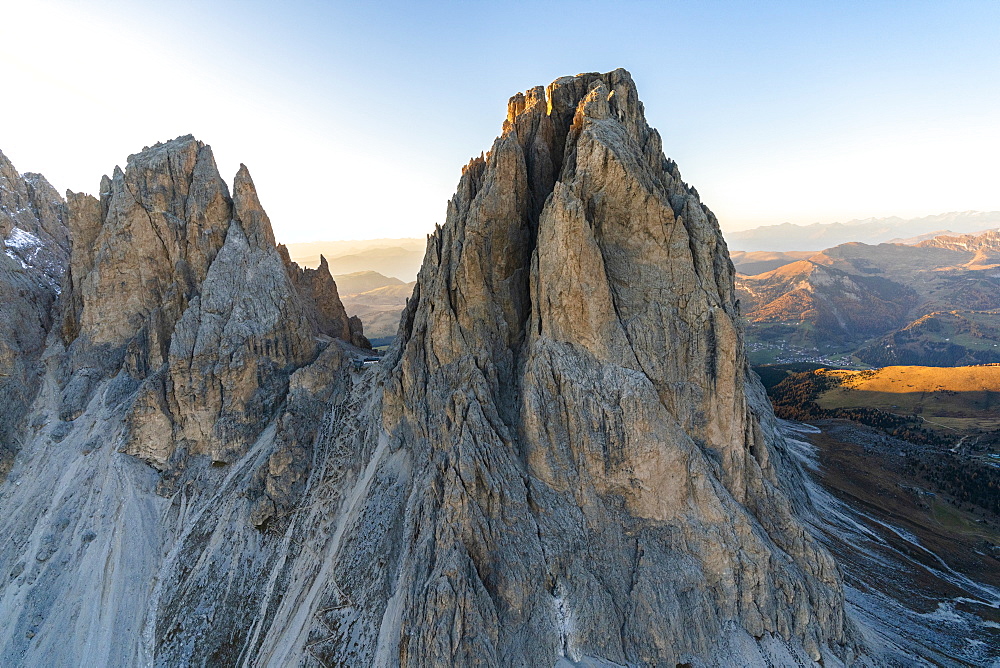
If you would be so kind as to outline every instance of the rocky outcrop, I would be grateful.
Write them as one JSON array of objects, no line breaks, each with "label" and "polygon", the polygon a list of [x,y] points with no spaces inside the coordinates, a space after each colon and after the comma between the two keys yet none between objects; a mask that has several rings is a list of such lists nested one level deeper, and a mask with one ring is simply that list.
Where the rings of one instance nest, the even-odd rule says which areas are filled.
[{"label": "rocky outcrop", "polygon": [[921,242],[915,245],[922,248],[943,248],[966,253],[970,252],[974,254],[963,266],[967,270],[995,270],[1000,263],[1000,230],[994,229],[977,234],[957,235],[940,235]]},{"label": "rocky outcrop", "polygon": [[534,665],[587,661],[600,665],[765,665],[853,660],[859,644],[846,615],[838,568],[802,525],[802,472],[787,455],[760,386],[748,370],[737,321],[732,268],[714,217],[662,153],[658,134],[646,125],[631,77],[622,71],[565,78],[511,99],[504,131],[488,154],[466,166],[445,222],[429,239],[426,260],[402,318],[398,342],[380,365],[370,403],[378,425],[374,443],[353,431],[330,439],[333,450],[366,452],[328,500],[342,518],[319,554],[324,570],[312,587],[285,592],[309,607],[312,621],[278,614],[256,652],[270,662],[293,662],[300,651],[323,665]]},{"label": "rocky outcrop", "polygon": [[290,259],[287,248],[281,244],[279,250],[293,284],[300,295],[314,306],[311,312],[315,315],[315,327],[323,334],[350,342],[357,347],[370,349],[371,345],[364,336],[363,325],[359,319],[348,317],[326,259],[322,254],[317,268],[300,267]]},{"label": "rocky outcrop", "polygon": [[21,176],[7,158],[0,152],[0,239],[4,248],[0,258],[0,347],[0,480],[7,473],[23,437],[18,435],[26,410],[36,396],[41,379],[40,359],[48,332],[52,325],[52,307],[57,296],[68,255],[67,215],[66,204],[42,175],[28,173]]},{"label": "rocky outcrop", "polygon": [[121,348],[141,331],[148,333],[153,366],[165,361],[169,340],[167,328],[177,321],[206,278],[210,264],[223,246],[234,211],[227,187],[217,172],[211,148],[186,136],[130,156],[126,170],[116,168],[111,179],[102,180],[100,199],[70,193],[73,251],[70,269],[73,302],[66,312],[67,344],[82,338],[88,345]]},{"label": "rocky outcrop", "polygon": [[288,374],[314,360],[319,348],[307,307],[290,282],[274,243],[269,221],[260,206],[245,168],[241,168],[236,180],[233,221],[228,230],[225,241],[208,272],[200,292],[180,318],[171,341],[167,369],[173,391],[179,438],[191,444],[189,451],[211,455],[215,461],[226,461],[255,439],[264,426],[261,417],[271,415],[287,392]]},{"label": "rocky outcrop", "polygon": [[953,235],[939,235],[914,245],[924,248],[942,248],[959,251],[970,252],[985,252],[995,256],[1000,253],[1000,229],[994,229],[975,234]]},{"label": "rocky outcrop", "polygon": [[9,160],[0,151],[0,235],[3,239],[4,254],[18,262],[24,268],[30,268],[43,275],[48,283],[58,286],[64,270],[69,248],[69,240],[66,225],[66,202],[41,174],[31,173],[19,174]]},{"label": "rocky outcrop", "polygon": [[[248,171],[242,165],[231,193],[217,171],[210,147],[188,136],[144,149],[102,182],[99,197],[69,192],[64,212],[72,239],[65,276],[54,329],[45,319],[51,296],[32,317],[41,322],[34,338],[37,396],[23,396],[16,436],[25,446],[12,467],[10,484],[0,488],[0,508],[19,508],[1,519],[8,540],[0,549],[0,569],[10,581],[0,593],[0,661],[20,665],[141,665],[178,659],[154,633],[159,619],[169,619],[190,654],[189,637],[177,629],[194,627],[188,606],[242,606],[265,595],[259,575],[278,561],[273,542],[262,548],[267,531],[283,531],[301,502],[317,459],[314,445],[332,406],[342,404],[348,392],[350,342],[364,342],[360,326],[346,317],[328,269],[303,272],[280,252]],[[192,584],[198,581],[229,579],[225,592]],[[19,307],[36,308],[36,303],[22,298]],[[216,540],[208,545],[201,539],[215,532]]]}]

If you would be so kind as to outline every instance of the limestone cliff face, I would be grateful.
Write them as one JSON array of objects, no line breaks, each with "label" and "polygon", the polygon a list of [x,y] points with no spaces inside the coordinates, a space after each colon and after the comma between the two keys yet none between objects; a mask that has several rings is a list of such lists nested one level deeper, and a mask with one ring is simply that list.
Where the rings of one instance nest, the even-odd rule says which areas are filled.
[{"label": "limestone cliff face", "polygon": [[734,305],[732,268],[715,218],[662,153],[659,135],[646,125],[633,82],[626,71],[568,77],[511,99],[504,130],[489,153],[466,167],[444,225],[429,239],[427,256],[401,325],[399,345],[384,363],[383,428],[412,465],[393,583],[380,634],[381,648],[405,665],[517,665],[594,656],[617,664],[672,665],[723,656],[730,646],[753,646],[758,659],[780,651],[817,661],[849,658],[853,652],[837,567],[797,520],[792,501],[801,472],[785,460],[769,408],[747,367]]},{"label": "limestone cliff face", "polygon": [[65,202],[41,175],[28,173],[21,176],[6,157],[0,152],[0,241],[3,247],[0,257],[0,390],[0,479],[6,474],[19,447],[18,428],[22,426],[25,411],[36,395],[42,371],[39,361],[47,334],[52,325],[51,308],[58,294],[61,278],[66,265],[69,244],[66,226],[67,211]]}]

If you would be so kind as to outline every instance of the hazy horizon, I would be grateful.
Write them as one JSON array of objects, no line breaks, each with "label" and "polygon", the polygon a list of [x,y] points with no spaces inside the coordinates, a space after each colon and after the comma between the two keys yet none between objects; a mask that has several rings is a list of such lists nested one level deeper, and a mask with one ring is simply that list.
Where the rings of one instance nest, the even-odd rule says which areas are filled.
[{"label": "hazy horizon", "polygon": [[[736,228],[723,229],[724,233],[731,232],[743,232],[766,227],[778,227],[786,225],[793,225],[799,227],[805,227],[821,225],[843,225],[848,226],[897,219],[905,221],[939,217],[958,214],[1000,214],[1000,211],[988,211],[967,210],[963,211],[948,211],[908,218],[904,218],[900,216],[892,216],[857,218],[842,221],[793,223],[789,221],[762,224],[757,226],[735,229]],[[363,243],[385,242],[389,243],[401,241],[424,241],[428,233],[420,236],[398,237],[362,237],[333,239],[335,238],[320,238],[297,241],[285,242],[280,239],[276,240],[286,246],[330,243],[358,244]]]}]

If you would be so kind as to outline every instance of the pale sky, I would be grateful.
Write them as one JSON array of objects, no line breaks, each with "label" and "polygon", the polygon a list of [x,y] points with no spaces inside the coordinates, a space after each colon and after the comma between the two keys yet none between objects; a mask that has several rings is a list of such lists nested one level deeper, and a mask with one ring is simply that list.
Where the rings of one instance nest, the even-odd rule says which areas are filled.
[{"label": "pale sky", "polygon": [[231,182],[240,162],[247,163],[280,241],[422,236],[442,220],[464,163],[489,148],[503,122],[508,96],[564,75],[626,67],[635,79],[651,125],[661,130],[665,150],[729,231],[765,224],[828,222],[895,215],[913,217],[962,210],[1000,210],[1000,1],[972,2],[710,2],[257,2],[0,0],[0,148],[20,171],[40,171],[59,189],[95,192],[101,177],[142,147],[189,133],[212,145],[223,176]]}]

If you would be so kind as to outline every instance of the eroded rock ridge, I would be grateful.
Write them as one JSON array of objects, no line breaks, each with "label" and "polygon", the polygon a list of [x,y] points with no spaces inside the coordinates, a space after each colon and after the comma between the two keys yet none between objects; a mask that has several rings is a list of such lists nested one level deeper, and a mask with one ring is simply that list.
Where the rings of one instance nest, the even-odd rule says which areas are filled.
[{"label": "eroded rock ridge", "polygon": [[348,320],[327,267],[301,270],[276,245],[271,227],[245,165],[237,173],[232,197],[217,170],[210,147],[189,137],[182,137],[131,156],[125,170],[118,169],[102,182],[100,197],[69,193],[73,247],[62,330],[68,360],[62,417],[75,420],[90,400],[93,380],[123,372],[123,383],[139,383],[127,419],[129,427],[124,450],[163,470],[178,453],[206,454],[223,464],[244,450],[266,425],[266,418],[286,396],[289,374],[313,361],[330,338],[353,339]]},{"label": "eroded rock ridge", "polygon": [[[286,526],[288,511],[300,501],[314,456],[313,445],[332,402],[344,400],[351,341],[367,346],[360,324],[347,318],[328,268],[301,270],[278,246],[247,169],[241,166],[231,195],[208,146],[188,136],[146,148],[101,182],[99,196],[68,192],[65,203],[39,176],[20,179],[7,162],[0,163],[0,216],[7,252],[0,260],[0,291],[13,290],[14,320],[5,306],[0,338],[0,391],[17,401],[4,406],[0,429],[6,453],[24,445],[0,494],[5,542],[0,554],[6,585],[0,592],[0,657],[9,665],[132,665],[185,662],[183,655],[158,652],[157,622],[162,616],[191,626],[190,612],[205,599],[212,605],[247,605],[260,583],[248,562],[273,563],[258,550],[265,526]],[[205,538],[215,533],[222,553],[206,550]],[[222,593],[205,583],[223,577],[230,583]]]}]

